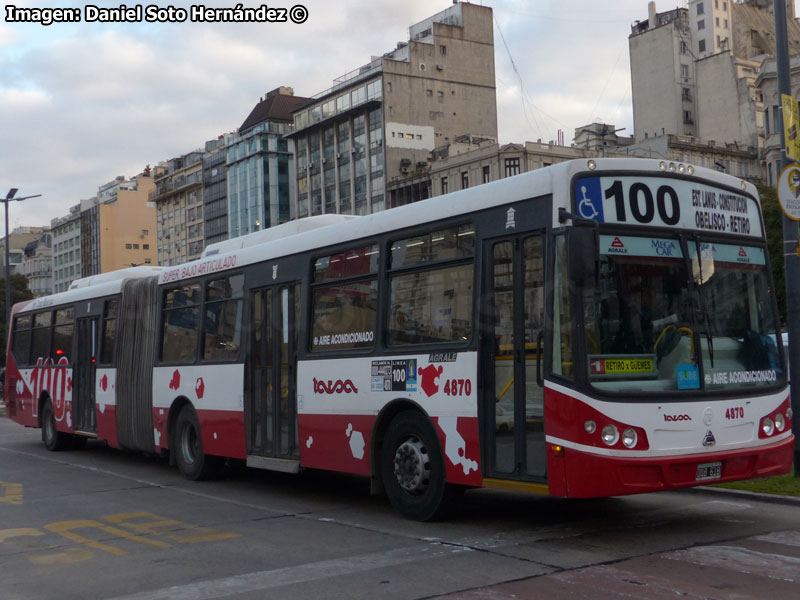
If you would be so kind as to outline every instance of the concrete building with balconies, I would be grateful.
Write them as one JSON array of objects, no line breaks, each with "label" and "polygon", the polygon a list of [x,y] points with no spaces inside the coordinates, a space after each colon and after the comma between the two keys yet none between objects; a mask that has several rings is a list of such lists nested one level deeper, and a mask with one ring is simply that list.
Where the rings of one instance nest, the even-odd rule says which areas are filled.
[{"label": "concrete building with balconies", "polygon": [[74,280],[81,278],[81,217],[80,204],[70,207],[69,214],[51,221],[52,242],[53,280],[53,289],[55,293],[66,291]]},{"label": "concrete building with balconies", "polygon": [[50,228],[44,228],[42,235],[37,239],[30,242],[25,246],[22,264],[23,273],[28,281],[28,286],[34,298],[50,295],[53,291],[53,265],[52,236]]},{"label": "concrete building with balconies", "polygon": [[163,266],[171,266],[199,258],[204,248],[203,159],[203,150],[197,150],[172,159],[155,167],[154,187],[148,200],[154,204],[156,214],[157,264]]},{"label": "concrete building with balconies", "polygon": [[497,123],[492,10],[488,7],[460,2],[410,27],[408,41],[399,43],[395,49],[334,80],[332,87],[314,96],[312,101],[294,112],[294,131],[289,137],[294,140],[296,155],[296,213],[298,217],[328,213],[367,214],[431,197],[430,166],[434,149],[460,139],[490,143],[497,142]]},{"label": "concrete building with balconies", "polygon": [[82,200],[80,205],[81,259],[81,270],[83,278],[132,266],[155,263],[156,257],[155,238],[156,210],[149,197],[156,188],[149,167],[144,172],[130,179],[121,176],[99,188],[97,196],[87,200]]}]

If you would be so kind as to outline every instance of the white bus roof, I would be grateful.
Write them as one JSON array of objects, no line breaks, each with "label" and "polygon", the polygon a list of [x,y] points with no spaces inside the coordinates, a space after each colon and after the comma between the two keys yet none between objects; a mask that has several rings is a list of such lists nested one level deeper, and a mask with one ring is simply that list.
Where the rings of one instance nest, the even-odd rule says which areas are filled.
[{"label": "white bus roof", "polygon": [[78,302],[120,293],[124,280],[137,279],[158,275],[164,267],[152,267],[138,266],[119,270],[80,279],[73,282],[69,290],[48,296],[33,299],[24,307],[20,309],[19,313],[37,310],[45,308]]},{"label": "white bus roof", "polygon": [[[211,246],[200,259],[179,265],[164,268],[159,277],[159,283],[163,284],[249,265],[345,242],[371,238],[376,235],[403,228],[434,221],[548,194],[553,196],[552,226],[558,227],[558,207],[569,209],[571,205],[570,184],[573,176],[593,170],[590,162],[599,175],[606,170],[627,172],[644,171],[650,173],[665,171],[675,177],[686,177],[686,168],[679,172],[675,162],[640,158],[597,158],[573,160],[459,191],[357,218],[344,218],[340,215],[328,215],[339,219],[324,220],[312,217],[285,224],[296,227],[295,233],[286,235],[290,228],[283,229],[276,235],[269,235],[270,229],[264,230],[262,238],[253,233],[248,242],[237,243],[237,238]],[[700,167],[693,167],[695,176],[704,178],[715,184],[738,188],[756,197],[757,193],[755,186],[726,174]],[[310,221],[311,227],[303,227],[303,221]],[[208,252],[215,249],[219,251],[213,255]]]},{"label": "white bus roof", "polygon": [[264,229],[245,235],[208,245],[201,254],[201,258],[214,255],[230,253],[240,249],[286,237],[314,229],[359,218],[353,215],[326,214],[303,218]]}]

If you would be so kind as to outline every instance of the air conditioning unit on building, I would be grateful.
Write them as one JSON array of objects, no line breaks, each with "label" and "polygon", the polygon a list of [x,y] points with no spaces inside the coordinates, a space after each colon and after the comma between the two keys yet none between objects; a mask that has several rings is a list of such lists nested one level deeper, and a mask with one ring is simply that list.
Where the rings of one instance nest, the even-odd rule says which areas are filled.
[{"label": "air conditioning unit on building", "polygon": [[409,168],[406,166],[401,166],[400,171],[403,174],[408,174],[409,172]]}]

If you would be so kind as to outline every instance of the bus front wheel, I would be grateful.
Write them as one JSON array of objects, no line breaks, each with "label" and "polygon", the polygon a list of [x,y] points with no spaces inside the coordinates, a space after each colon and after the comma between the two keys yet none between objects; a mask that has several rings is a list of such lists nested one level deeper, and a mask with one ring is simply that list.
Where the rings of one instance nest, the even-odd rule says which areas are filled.
[{"label": "bus front wheel", "polygon": [[206,455],[203,450],[201,431],[198,418],[194,409],[190,406],[183,406],[176,422],[173,445],[179,470],[189,480],[202,480],[212,478],[217,474],[220,463],[219,457]]},{"label": "bus front wheel", "polygon": [[461,488],[446,483],[444,458],[433,426],[427,417],[415,410],[408,410],[398,414],[391,422],[385,436],[381,451],[381,461],[382,477],[387,495],[392,505],[403,516],[411,520],[428,521],[442,518],[451,509],[458,497]]},{"label": "bus front wheel", "polygon": [[41,415],[42,439],[46,449],[50,451],[59,451],[64,450],[71,445],[72,439],[71,435],[57,430],[53,407],[50,400],[46,400],[43,405]]}]

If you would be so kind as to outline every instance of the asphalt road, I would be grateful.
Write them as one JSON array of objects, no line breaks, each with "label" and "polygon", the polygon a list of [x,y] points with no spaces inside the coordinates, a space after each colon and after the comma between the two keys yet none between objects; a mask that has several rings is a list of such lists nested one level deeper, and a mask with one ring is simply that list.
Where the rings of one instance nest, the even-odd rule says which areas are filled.
[{"label": "asphalt road", "polygon": [[222,481],[188,482],[160,459],[124,454],[93,442],[83,451],[48,453],[41,444],[38,430],[28,430],[0,417],[0,599],[5,600],[61,599],[170,600],[293,598],[503,598],[752,598],[778,600],[800,598],[800,504],[764,501],[757,496],[688,491],[586,501],[564,500],[486,490],[469,491],[452,519],[439,523],[412,523],[397,516],[384,498],[369,496],[365,479],[313,471],[294,476],[243,469],[230,470]]}]

